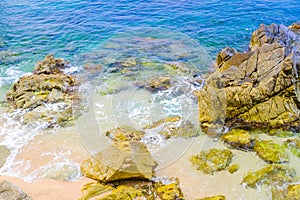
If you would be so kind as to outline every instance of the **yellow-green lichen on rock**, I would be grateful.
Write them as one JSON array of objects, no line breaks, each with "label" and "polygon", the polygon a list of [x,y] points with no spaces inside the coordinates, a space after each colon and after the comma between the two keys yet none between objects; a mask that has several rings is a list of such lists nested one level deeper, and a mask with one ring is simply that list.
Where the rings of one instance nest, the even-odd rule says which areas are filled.
[{"label": "yellow-green lichen on rock", "polygon": [[288,155],[284,146],[273,142],[274,141],[268,140],[256,140],[254,145],[253,149],[257,154],[257,155],[265,161],[269,163],[279,163],[288,162],[289,160]]},{"label": "yellow-green lichen on rock", "polygon": [[226,197],[222,195],[219,195],[215,196],[207,197],[203,198],[197,199],[195,200],[226,200]]},{"label": "yellow-green lichen on rock", "polygon": [[228,144],[232,147],[238,149],[247,150],[251,150],[253,145],[252,144],[252,140],[249,131],[241,129],[232,129],[232,130],[228,132],[221,136],[221,138],[224,142]]},{"label": "yellow-green lichen on rock", "polygon": [[234,164],[230,166],[229,165],[228,171],[231,175],[232,174],[239,170],[240,169],[240,165],[238,164]]},{"label": "yellow-green lichen on rock", "polygon": [[273,185],[283,185],[283,184],[292,182],[296,181],[296,171],[293,169],[287,166],[275,164],[270,164],[265,167],[259,170],[253,172],[249,172],[243,177],[242,184],[244,184],[250,187],[255,188],[260,184]]},{"label": "yellow-green lichen on rock", "polygon": [[184,200],[183,194],[180,188],[179,181],[177,177],[173,182],[166,184],[160,183],[162,182],[155,183],[155,190],[156,194],[160,197],[161,200],[175,200],[173,199],[180,200]]},{"label": "yellow-green lichen on rock", "polygon": [[191,157],[190,160],[195,167],[199,170],[206,174],[213,174],[218,171],[226,170],[228,167],[233,157],[233,153],[230,150],[226,149],[220,149],[212,148],[214,149],[200,151],[200,153]]},{"label": "yellow-green lichen on rock", "polygon": [[141,140],[145,133],[144,132],[144,131],[137,130],[132,127],[128,126],[123,126],[107,131],[106,131],[105,135],[107,136],[115,142],[133,141],[141,141]]}]

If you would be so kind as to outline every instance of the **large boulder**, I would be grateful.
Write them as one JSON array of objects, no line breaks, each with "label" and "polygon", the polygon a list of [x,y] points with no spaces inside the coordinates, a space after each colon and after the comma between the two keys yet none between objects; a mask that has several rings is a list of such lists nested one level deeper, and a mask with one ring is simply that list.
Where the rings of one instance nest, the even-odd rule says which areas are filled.
[{"label": "large boulder", "polygon": [[251,126],[256,125],[260,126],[292,128],[298,127],[299,123],[300,101],[299,90],[300,54],[300,38],[299,33],[282,25],[277,25],[273,24],[269,26],[261,25],[259,29],[253,33],[249,48],[250,52],[239,53],[235,50],[227,48],[223,50],[218,54],[216,62],[216,70],[212,74],[208,75],[204,88],[196,92],[199,104],[199,120],[202,124],[202,127],[208,130],[218,124],[233,126]]},{"label": "large boulder", "polygon": [[68,67],[68,62],[62,59],[55,59],[52,55],[48,55],[44,60],[38,62],[32,74],[21,77],[13,86],[11,90],[7,94],[7,99],[12,110],[19,109],[25,110],[24,119],[25,123],[39,121],[47,121],[50,125],[55,124],[62,124],[69,120],[73,119],[74,109],[80,100],[77,90],[78,83],[73,76],[63,73],[64,68]]},{"label": "large boulder", "polygon": [[84,161],[81,165],[81,171],[84,176],[103,182],[108,182],[127,179],[144,179],[149,180],[153,177],[154,173],[154,168],[156,165],[155,161],[148,150],[145,144],[141,142],[122,142],[124,143],[115,144],[105,149],[88,159]]}]

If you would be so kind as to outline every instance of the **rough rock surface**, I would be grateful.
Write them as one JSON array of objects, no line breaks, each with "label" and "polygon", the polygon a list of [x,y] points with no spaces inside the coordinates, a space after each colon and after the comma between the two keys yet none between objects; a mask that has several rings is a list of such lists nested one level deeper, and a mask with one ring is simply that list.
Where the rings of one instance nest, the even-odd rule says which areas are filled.
[{"label": "rough rock surface", "polygon": [[196,92],[199,104],[199,120],[202,124],[202,127],[208,130],[216,124],[232,126],[243,126],[256,125],[260,126],[294,128],[299,125],[300,100],[299,92],[300,88],[299,84],[300,62],[300,42],[299,27],[295,25],[290,29],[283,25],[277,25],[273,24],[269,26],[262,25],[253,33],[248,52],[240,53],[233,49],[227,48],[223,49],[218,55],[216,61],[216,70],[212,74],[208,75],[204,88]]},{"label": "rough rock surface", "polygon": [[300,199],[300,184],[289,184],[286,189],[273,188],[272,193],[272,200],[283,200],[281,199],[288,200],[295,200]]},{"label": "rough rock surface", "polygon": [[9,182],[5,181],[2,181],[0,184],[0,199],[7,200],[32,200],[32,198],[30,197],[19,188],[13,184]]},{"label": "rough rock surface", "polygon": [[288,162],[289,160],[288,155],[284,146],[273,142],[274,141],[268,140],[256,140],[254,145],[253,149],[257,154],[259,156],[264,160],[269,163],[281,163]]},{"label": "rough rock surface", "polygon": [[68,62],[61,59],[55,59],[52,55],[48,55],[44,60],[38,62],[32,74],[21,77],[13,86],[11,90],[7,94],[7,99],[10,104],[12,110],[17,109],[27,109],[24,115],[24,122],[47,121],[50,125],[55,124],[61,124],[74,118],[73,112],[75,105],[77,105],[80,99],[76,90],[77,82],[71,75],[64,74],[62,70],[68,66]]},{"label": "rough rock surface", "polygon": [[259,185],[257,184],[275,185],[279,186],[284,184],[289,183],[296,181],[296,171],[293,169],[283,165],[278,165],[274,164],[276,165],[268,165],[265,167],[261,169],[254,172],[250,172],[243,177],[242,183],[245,184],[250,187],[255,188]]},{"label": "rough rock surface", "polygon": [[251,139],[249,131],[240,129],[232,129],[232,130],[228,132],[221,136],[221,138],[224,142],[228,144],[232,147],[238,149],[247,150],[251,150],[253,146],[252,143],[252,139]]},{"label": "rough rock surface", "polygon": [[141,141],[141,140],[145,133],[142,131],[137,130],[129,126],[121,126],[123,127],[118,127],[114,129],[108,131],[104,134],[113,140],[113,142],[117,142],[134,141]]},{"label": "rough rock surface", "polygon": [[83,195],[79,200],[83,200],[94,199],[94,197],[100,200],[117,199],[124,200],[141,199],[154,200],[158,199],[165,200],[175,200],[173,199],[179,200],[184,199],[179,184],[178,179],[170,179],[167,183],[148,181],[133,181],[135,180],[124,181],[106,184],[98,182],[94,182],[86,184],[82,189]]},{"label": "rough rock surface", "polygon": [[156,163],[152,157],[145,144],[140,142],[124,142],[117,145],[113,145],[103,150],[97,154],[86,160],[81,164],[81,171],[84,176],[103,182],[108,182],[127,179],[146,179],[148,180],[152,178],[154,174],[153,170],[156,165]]},{"label": "rough rock surface", "polygon": [[197,200],[226,200],[225,196],[221,195],[217,195],[219,196],[204,197],[206,198],[196,199]]},{"label": "rough rock surface", "polygon": [[225,170],[227,169],[233,157],[233,153],[230,150],[226,149],[218,149],[214,148],[206,151],[202,151],[197,155],[192,156],[190,160],[191,160],[192,164],[199,170],[206,174],[213,174],[218,171]]},{"label": "rough rock surface", "polygon": [[300,159],[300,139],[298,138],[294,138],[292,139],[287,139],[284,144],[292,153],[293,155],[299,157]]}]

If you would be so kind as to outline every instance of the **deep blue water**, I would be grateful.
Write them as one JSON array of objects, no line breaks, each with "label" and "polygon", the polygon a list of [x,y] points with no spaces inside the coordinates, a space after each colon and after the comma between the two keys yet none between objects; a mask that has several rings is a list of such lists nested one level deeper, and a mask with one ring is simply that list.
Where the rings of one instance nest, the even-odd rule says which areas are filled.
[{"label": "deep blue water", "polygon": [[132,0],[111,0],[107,1],[93,0],[84,1],[78,0],[64,0],[60,1],[52,0],[1,0],[0,5],[0,85],[11,82],[18,76],[25,72],[31,71],[36,61],[41,59],[47,54],[52,53],[56,56],[65,58],[72,62],[81,54],[90,52],[98,47],[103,42],[113,36],[130,31],[134,28],[160,28],[182,33],[197,41],[214,57],[218,51],[227,46],[234,47],[241,51],[246,50],[252,33],[261,24],[281,23],[287,25],[300,20],[300,0],[233,0],[229,1],[213,0],[208,1],[186,0],[171,1],[167,0],[154,0],[150,1]]}]

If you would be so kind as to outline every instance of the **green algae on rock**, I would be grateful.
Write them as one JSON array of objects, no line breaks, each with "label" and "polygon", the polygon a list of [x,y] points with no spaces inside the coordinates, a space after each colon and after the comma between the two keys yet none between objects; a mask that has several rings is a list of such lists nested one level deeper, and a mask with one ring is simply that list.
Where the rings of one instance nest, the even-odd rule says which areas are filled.
[{"label": "green algae on rock", "polygon": [[300,139],[298,138],[294,138],[292,139],[287,139],[284,144],[292,153],[293,155],[299,157],[300,159]]},{"label": "green algae on rock", "polygon": [[167,183],[163,183],[159,181],[157,182],[152,181],[130,180],[122,181],[118,182],[106,183],[108,184],[98,182],[94,182],[86,184],[82,189],[83,194],[80,200],[96,199],[95,197],[100,200],[113,200],[118,199],[123,200],[141,199],[154,200],[158,199],[165,200],[183,200],[184,198],[180,186],[178,179],[171,178]]},{"label": "green algae on rock", "polygon": [[190,160],[195,167],[199,170],[206,174],[213,174],[218,171],[226,170],[228,167],[233,157],[233,153],[230,150],[226,149],[219,149],[213,148],[213,149],[202,151],[197,155],[191,156]]},{"label": "green algae on rock", "polygon": [[215,196],[207,197],[203,198],[197,199],[195,200],[226,200],[226,197],[222,195],[219,195]]},{"label": "green algae on rock", "polygon": [[81,167],[81,171],[84,176],[97,180],[104,182],[109,182],[118,180],[129,179],[146,179],[148,180],[152,178],[154,174],[154,167],[156,166],[156,162],[152,157],[145,144],[140,142],[124,142],[122,143],[113,145],[103,150],[90,158],[82,162]]},{"label": "green algae on rock", "polygon": [[232,174],[239,170],[240,169],[240,165],[238,164],[234,164],[230,166],[229,165],[228,171],[231,175]]},{"label": "green algae on rock", "polygon": [[224,142],[228,144],[232,147],[238,149],[247,150],[251,150],[253,146],[249,131],[241,129],[232,129],[232,130],[228,132],[221,136],[221,138]]},{"label": "green algae on rock", "polygon": [[291,182],[296,181],[296,172],[294,169],[290,168],[287,166],[275,164],[270,164],[265,167],[259,170],[252,172],[248,172],[244,177],[241,184],[245,184],[250,187],[254,188],[258,186],[258,184],[275,185],[280,185]]},{"label": "green algae on rock", "polygon": [[289,160],[288,155],[284,146],[284,145],[277,144],[270,140],[256,140],[254,145],[253,149],[257,154],[260,157],[265,161],[269,163],[279,163],[288,162]]},{"label": "green algae on rock", "polygon": [[73,76],[65,74],[62,70],[68,66],[68,62],[61,59],[55,59],[52,55],[48,55],[44,60],[38,62],[35,69],[32,74],[21,77],[13,86],[6,96],[12,110],[21,109],[25,111],[24,118],[25,123],[27,123],[39,121],[46,122],[51,126],[55,124],[63,125],[75,118],[75,110],[79,107],[80,99],[79,93],[77,91],[78,84]]}]

